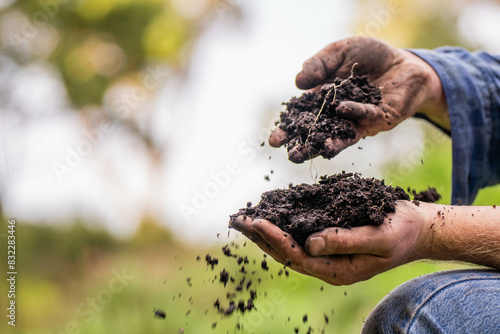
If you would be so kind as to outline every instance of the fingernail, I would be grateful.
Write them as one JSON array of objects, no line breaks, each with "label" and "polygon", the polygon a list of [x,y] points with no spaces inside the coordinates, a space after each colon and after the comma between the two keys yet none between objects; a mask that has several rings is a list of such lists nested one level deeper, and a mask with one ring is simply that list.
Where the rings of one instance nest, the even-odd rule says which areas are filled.
[{"label": "fingernail", "polygon": [[313,237],[308,240],[308,249],[310,254],[313,255],[317,255],[321,254],[325,251],[326,247],[326,244],[324,238],[320,237]]}]

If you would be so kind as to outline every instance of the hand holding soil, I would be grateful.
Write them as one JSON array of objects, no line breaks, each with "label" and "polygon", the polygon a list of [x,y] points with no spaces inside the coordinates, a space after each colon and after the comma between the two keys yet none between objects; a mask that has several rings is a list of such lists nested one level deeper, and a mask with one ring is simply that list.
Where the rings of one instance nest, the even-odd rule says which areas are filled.
[{"label": "hand holding soil", "polygon": [[252,221],[251,217],[239,217],[231,225],[240,231],[254,242],[277,261],[298,272],[318,278],[332,285],[347,285],[368,279],[378,274],[403,264],[419,259],[424,255],[428,240],[425,228],[424,214],[421,207],[407,201],[397,201],[396,212],[389,214],[381,225],[368,225],[349,229],[343,228],[330,228],[314,234],[307,239],[305,249],[299,245],[291,236],[269,221],[259,219]]},{"label": "hand holding soil", "polygon": [[[418,259],[427,245],[422,239],[424,219],[421,210],[422,203],[416,200],[409,202],[410,197],[402,188],[385,185],[384,181],[373,178],[363,178],[356,174],[344,173],[321,177],[318,183],[291,186],[287,189],[277,189],[263,193],[259,203],[252,207],[250,203],[231,216],[230,226],[240,231],[276,260],[299,272],[317,277],[333,285],[350,284],[367,279],[377,274],[400,265]],[[440,198],[435,189],[431,188],[418,194],[413,192],[415,198],[419,198],[424,201],[434,202]]]},{"label": "hand holding soil", "polygon": [[268,220],[239,216],[231,221],[231,226],[241,232],[277,261],[300,273],[315,277],[333,285],[347,285],[368,279],[378,274],[404,264],[421,259],[456,261],[461,261],[500,269],[500,245],[498,241],[500,236],[498,207],[453,206],[413,201],[397,200],[394,214],[389,212],[381,225],[368,225],[349,228],[331,227],[308,236],[304,248],[288,233]]},{"label": "hand holding soil", "polygon": [[[332,43],[304,63],[303,70],[296,76],[296,86],[302,89],[311,89],[310,93],[321,93],[323,84],[334,83],[339,88],[343,79],[349,78],[351,75],[358,76],[366,75],[370,84],[380,89],[382,99],[366,101],[342,100],[335,108],[335,117],[348,120],[353,133],[347,136],[328,133],[320,139],[325,141],[320,149],[311,145],[304,140],[292,140],[297,136],[281,126],[274,130],[269,139],[270,146],[277,147],[288,144],[289,159],[293,162],[300,163],[319,154],[327,158],[333,157],[347,147],[354,144],[366,136],[372,136],[382,131],[390,130],[407,118],[414,115],[420,107],[431,114],[430,119],[436,119],[437,110],[446,114],[446,107],[440,81],[433,69],[425,62],[408,51],[394,48],[376,39],[361,37],[356,37]],[[323,87],[323,96],[332,99],[333,92],[327,95],[332,86]],[[441,116],[439,121],[447,122]],[[333,131],[327,128],[322,131]],[[309,122],[311,127],[314,122]]]}]

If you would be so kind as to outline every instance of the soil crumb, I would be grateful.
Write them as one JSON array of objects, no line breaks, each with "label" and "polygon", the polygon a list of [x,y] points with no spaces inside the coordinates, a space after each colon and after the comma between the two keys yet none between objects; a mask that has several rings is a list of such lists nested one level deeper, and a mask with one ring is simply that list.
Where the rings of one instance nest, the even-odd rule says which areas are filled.
[{"label": "soil crumb", "polygon": [[166,312],[160,309],[154,309],[154,316],[157,318],[161,319],[165,319],[166,317]]}]

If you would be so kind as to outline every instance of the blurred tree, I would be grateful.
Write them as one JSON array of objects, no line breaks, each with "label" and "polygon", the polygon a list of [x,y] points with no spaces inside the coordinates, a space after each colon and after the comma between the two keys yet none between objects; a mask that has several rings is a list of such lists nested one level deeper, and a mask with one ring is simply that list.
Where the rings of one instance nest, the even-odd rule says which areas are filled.
[{"label": "blurred tree", "polygon": [[91,104],[101,104],[107,88],[123,76],[136,77],[150,61],[157,60],[163,62],[176,69],[181,69],[189,60],[189,47],[196,38],[215,8],[210,1],[190,1],[195,5],[201,6],[194,17],[187,17],[180,14],[176,7],[177,1],[145,0],[24,0],[15,2],[2,10],[0,18],[6,23],[2,28],[4,36],[0,50],[22,64],[39,61],[47,61],[55,64],[62,74],[71,102],[78,108]]},{"label": "blurred tree", "polygon": [[434,48],[445,45],[453,45],[466,46],[457,34],[457,22],[461,6],[466,0],[460,2],[448,0],[444,1],[436,1],[426,0],[417,2],[406,0],[360,0],[360,15],[355,29],[355,33],[382,39],[397,47],[416,48]]},{"label": "blurred tree", "polygon": [[[154,123],[151,103],[158,88],[169,82],[181,83],[185,76],[193,46],[203,30],[215,20],[239,14],[239,7],[220,0],[15,0],[0,1],[0,65],[0,78],[7,84],[15,78],[17,73],[34,65],[47,70],[65,86],[67,101],[61,101],[60,105],[69,105],[65,110],[77,111],[87,133],[94,133],[103,124],[122,129],[144,148],[150,159],[150,181],[153,185],[158,183],[157,174],[162,164],[165,142],[155,139],[152,132]],[[4,90],[0,95],[0,106],[15,106],[10,110],[26,117],[30,112],[17,107],[10,92]],[[144,217],[155,216],[148,214],[146,199]],[[48,81],[38,80],[37,89]],[[20,98],[29,100],[29,95]],[[118,173],[111,171],[115,178]],[[36,106],[28,105],[28,109]]]}]

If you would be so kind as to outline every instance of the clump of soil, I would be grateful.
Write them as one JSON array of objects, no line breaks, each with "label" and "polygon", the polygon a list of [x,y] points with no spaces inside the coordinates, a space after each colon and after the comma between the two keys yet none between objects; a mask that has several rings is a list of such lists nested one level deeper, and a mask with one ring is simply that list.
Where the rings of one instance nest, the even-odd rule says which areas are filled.
[{"label": "clump of soil", "polygon": [[288,151],[295,147],[302,149],[307,148],[311,157],[319,154],[326,158],[332,158],[334,153],[325,146],[325,142],[328,138],[337,139],[354,139],[356,134],[349,121],[338,116],[337,109],[341,101],[353,101],[368,104],[378,105],[381,100],[381,93],[380,89],[369,84],[367,76],[355,76],[345,80],[336,78],[333,84],[325,85],[317,92],[307,92],[299,97],[294,97],[286,104],[286,110],[280,114],[279,127],[288,134],[286,143]]},{"label": "clump of soil", "polygon": [[[414,199],[415,201],[419,201],[432,203],[435,202],[441,198],[441,195],[437,192],[438,191],[434,188],[429,187],[427,190],[422,191],[418,193],[414,190],[411,190],[412,195],[413,193]],[[410,192],[410,189],[408,189],[408,192]]]},{"label": "clump of soil", "polygon": [[410,200],[409,196],[401,187],[386,186],[383,180],[372,178],[363,178],[357,174],[343,172],[335,175],[321,177],[319,182],[311,185],[303,184],[291,186],[287,189],[278,189],[266,192],[261,195],[261,200],[256,206],[240,209],[238,213],[231,215],[231,219],[241,216],[248,216],[254,219],[265,219],[270,221],[292,236],[303,247],[307,237],[313,233],[332,227],[348,228],[366,225],[381,225],[388,213],[395,212],[395,201],[400,200]]}]

